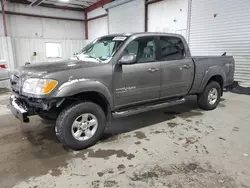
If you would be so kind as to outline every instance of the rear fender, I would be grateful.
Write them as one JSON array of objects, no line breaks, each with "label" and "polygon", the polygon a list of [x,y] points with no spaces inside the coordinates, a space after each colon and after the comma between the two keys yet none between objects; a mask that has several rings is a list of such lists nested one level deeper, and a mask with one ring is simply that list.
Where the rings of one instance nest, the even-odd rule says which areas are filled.
[{"label": "rear fender", "polygon": [[103,95],[107,100],[112,110],[113,108],[113,103],[112,96],[110,92],[106,86],[102,83],[98,81],[94,80],[82,79],[74,79],[76,80],[72,80],[65,83],[60,86],[56,94],[55,93],[55,97],[66,97],[75,95],[80,93],[87,92],[96,92]]},{"label": "rear fender", "polygon": [[223,86],[226,79],[225,71],[222,67],[218,66],[213,66],[211,67],[206,71],[202,81],[200,85],[199,90],[198,92],[201,93],[203,91],[207,84],[210,79],[214,76],[221,76],[223,79]]}]

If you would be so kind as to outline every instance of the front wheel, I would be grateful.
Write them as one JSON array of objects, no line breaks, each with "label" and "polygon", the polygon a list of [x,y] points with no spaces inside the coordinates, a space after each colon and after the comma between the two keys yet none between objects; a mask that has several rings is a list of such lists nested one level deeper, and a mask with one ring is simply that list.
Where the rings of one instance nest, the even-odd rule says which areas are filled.
[{"label": "front wheel", "polygon": [[77,150],[84,149],[93,145],[100,139],[104,132],[106,124],[106,118],[104,113],[101,107],[95,103],[89,102],[81,102],[70,106],[61,112],[57,119],[55,128],[58,139],[65,145],[72,149]]},{"label": "front wheel", "polygon": [[198,103],[200,107],[201,108],[205,110],[212,110],[216,108],[220,100],[221,95],[221,91],[222,89],[219,83],[214,81],[213,81],[209,83],[208,84],[205,88],[203,92],[198,95]]}]

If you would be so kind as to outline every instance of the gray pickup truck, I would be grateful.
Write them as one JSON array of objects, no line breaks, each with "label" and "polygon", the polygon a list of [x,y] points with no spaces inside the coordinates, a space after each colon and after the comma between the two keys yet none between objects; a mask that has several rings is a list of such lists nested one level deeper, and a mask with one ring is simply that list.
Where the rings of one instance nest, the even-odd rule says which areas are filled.
[{"label": "gray pickup truck", "polygon": [[44,119],[56,120],[55,128],[58,139],[65,145],[76,150],[86,148],[96,143],[102,136],[107,125],[111,118],[129,115],[184,103],[186,95],[197,95],[199,106],[205,110],[212,110],[216,108],[223,93],[223,88],[234,81],[234,58],[229,56],[211,56],[192,57],[188,46],[182,35],[162,33],[135,33],[129,34],[109,35],[96,39],[69,60],[58,62],[26,65],[11,73],[11,85],[13,93],[10,100],[13,115],[24,122],[29,122],[29,116],[37,115]]}]

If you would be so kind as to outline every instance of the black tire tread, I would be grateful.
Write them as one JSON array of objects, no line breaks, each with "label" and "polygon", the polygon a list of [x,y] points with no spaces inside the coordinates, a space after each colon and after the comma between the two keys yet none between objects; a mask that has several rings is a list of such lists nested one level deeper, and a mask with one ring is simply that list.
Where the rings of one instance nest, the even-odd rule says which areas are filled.
[{"label": "black tire tread", "polygon": [[[198,95],[198,103],[200,108],[204,110],[212,110],[216,108],[220,100],[222,89],[219,83],[215,81],[211,81],[211,83],[210,81],[204,89],[203,92]],[[208,98],[208,92],[213,88],[217,88],[219,93],[218,95],[218,99],[216,103],[213,105],[208,104],[207,96]]]},{"label": "black tire tread", "polygon": [[[66,140],[64,135],[64,131],[65,127],[63,123],[67,117],[67,114],[72,113],[70,112],[74,111],[83,105],[87,106],[94,105],[96,110],[98,110],[102,115],[103,113],[105,119],[105,115],[104,112],[100,106],[90,101],[82,101],[74,103],[63,110],[62,111],[59,115],[56,121],[56,134],[60,142],[65,146],[71,148],[75,150],[83,149],[91,146],[92,145],[93,145],[99,140],[102,135],[99,135],[97,140],[90,144],[85,147],[73,146],[69,145]],[[103,133],[106,126],[106,123],[103,128]]]}]

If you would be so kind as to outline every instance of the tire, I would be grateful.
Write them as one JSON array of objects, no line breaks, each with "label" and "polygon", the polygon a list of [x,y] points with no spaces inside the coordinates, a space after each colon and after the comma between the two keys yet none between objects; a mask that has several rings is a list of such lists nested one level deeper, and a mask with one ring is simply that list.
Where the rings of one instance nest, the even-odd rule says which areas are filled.
[{"label": "tire", "polygon": [[[204,110],[212,110],[216,108],[220,100],[222,89],[219,83],[215,81],[210,81],[212,82],[209,82],[203,91],[203,92],[198,95],[198,103],[200,108]],[[217,92],[217,97],[216,101],[214,98],[214,103],[209,99],[210,90],[213,94],[215,89]]]},{"label": "tire", "polygon": [[45,120],[51,121],[55,121],[57,118],[57,116],[53,115],[54,114],[50,115],[45,113],[38,113],[37,115],[41,118]]},{"label": "tire", "polygon": [[[97,143],[103,135],[106,125],[106,117],[104,112],[100,106],[92,102],[84,101],[86,102],[82,102],[74,104],[68,107],[61,112],[58,117],[56,123],[55,131],[58,138],[61,142],[64,145],[74,150],[79,150],[87,148]],[[77,119],[78,117],[83,115],[84,114],[90,114],[94,117],[97,122],[97,127],[95,130],[95,134],[94,132],[92,137],[91,137],[86,140],[79,140],[75,138],[72,131],[74,130],[73,123],[78,120]],[[84,131],[83,134],[84,136]]]}]

